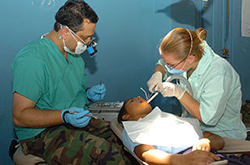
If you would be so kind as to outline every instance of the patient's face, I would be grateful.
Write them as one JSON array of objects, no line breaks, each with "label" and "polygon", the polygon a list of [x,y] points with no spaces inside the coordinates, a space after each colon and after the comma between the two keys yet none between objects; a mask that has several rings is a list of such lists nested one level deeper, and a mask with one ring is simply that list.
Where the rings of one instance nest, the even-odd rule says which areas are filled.
[{"label": "patient's face", "polygon": [[144,117],[151,112],[152,109],[149,103],[147,103],[147,101],[143,99],[139,96],[135,98],[133,98],[128,100],[125,106],[126,106],[127,113],[128,117],[126,120],[135,121],[139,120],[139,119]]}]

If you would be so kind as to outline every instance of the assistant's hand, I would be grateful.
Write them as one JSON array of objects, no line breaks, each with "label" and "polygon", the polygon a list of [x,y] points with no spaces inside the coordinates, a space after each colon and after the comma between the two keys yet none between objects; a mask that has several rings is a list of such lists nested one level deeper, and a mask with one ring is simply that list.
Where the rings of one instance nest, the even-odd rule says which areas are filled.
[{"label": "assistant's hand", "polygon": [[106,88],[104,84],[100,84],[96,85],[87,90],[87,97],[92,101],[97,102],[95,101],[100,101],[100,99],[102,100],[104,98],[106,90]]},{"label": "assistant's hand", "polygon": [[159,90],[159,92],[165,97],[170,97],[174,96],[179,99],[181,99],[183,95],[185,92],[185,90],[181,87],[175,84],[168,82],[164,82],[160,85]]},{"label": "assistant's hand", "polygon": [[86,114],[90,114],[91,113],[87,110],[85,110],[81,108],[75,107],[70,107],[72,108],[62,110],[61,115],[63,122],[66,123],[73,125],[71,126],[82,128],[86,126],[86,124],[87,126],[89,122],[91,118],[92,117],[86,116]]},{"label": "assistant's hand", "polygon": [[153,93],[157,91],[158,91],[159,87],[162,83],[162,73],[160,71],[156,71],[158,72],[155,72],[147,82],[148,87],[150,92]]}]

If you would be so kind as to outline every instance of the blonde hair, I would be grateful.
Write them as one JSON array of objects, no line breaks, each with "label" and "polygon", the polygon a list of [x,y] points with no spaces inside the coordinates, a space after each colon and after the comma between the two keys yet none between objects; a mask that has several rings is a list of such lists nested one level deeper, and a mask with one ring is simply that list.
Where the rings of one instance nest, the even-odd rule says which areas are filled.
[{"label": "blonde hair", "polygon": [[160,45],[160,50],[165,53],[173,53],[177,56],[175,57],[177,60],[181,60],[191,54],[195,55],[197,60],[200,60],[202,56],[203,52],[203,48],[201,45],[202,41],[206,39],[206,30],[202,28],[197,29],[195,33],[193,30],[182,28],[175,28],[166,35],[163,39]]}]

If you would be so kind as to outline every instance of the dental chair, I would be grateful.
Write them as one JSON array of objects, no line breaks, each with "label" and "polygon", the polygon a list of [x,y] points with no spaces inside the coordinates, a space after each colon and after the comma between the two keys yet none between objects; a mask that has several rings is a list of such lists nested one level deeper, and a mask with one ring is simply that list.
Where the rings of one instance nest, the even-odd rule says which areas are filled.
[{"label": "dental chair", "polygon": [[[123,128],[122,124],[118,123],[117,118],[115,118],[111,121],[110,126],[110,127],[114,133],[118,136],[118,137],[122,142],[122,134]],[[147,165],[147,163],[141,160],[139,157],[129,150],[124,146],[125,150],[131,154],[131,155],[135,157],[135,158],[138,162],[140,165]]]},{"label": "dental chair", "polygon": [[12,139],[9,149],[9,155],[11,159],[12,159],[15,164],[16,165],[48,165],[45,161],[45,160],[41,158],[34,155],[28,154],[29,155],[24,155],[22,148],[18,140],[16,139]]},{"label": "dental chair", "polygon": [[[16,139],[13,139],[10,146],[9,153],[11,158],[16,165],[47,165],[47,163],[41,158],[30,154],[25,156],[22,151],[22,149],[19,143]],[[244,140],[225,138],[223,138],[225,142],[225,146],[222,150],[218,150],[217,152],[223,154],[235,154],[250,153],[250,141]],[[110,126],[114,133],[122,140],[122,134],[123,128],[122,124],[118,123],[117,119],[115,118],[111,121]],[[141,165],[147,165],[147,163],[143,161],[139,158],[134,153],[130,151],[125,147],[125,150],[131,154],[138,162]]]},{"label": "dental chair", "polygon": [[[223,149],[222,150],[218,150],[217,152],[223,154],[237,154],[250,153],[250,141],[245,140],[233,139],[227,138],[223,138],[225,142],[225,145]],[[123,128],[122,124],[118,123],[117,119],[116,118],[112,120],[110,126],[114,133],[122,140],[122,134]],[[133,156],[134,156],[140,165],[147,165],[147,163],[143,161],[125,147],[126,150]],[[224,163],[222,161],[221,165],[226,163]]]}]

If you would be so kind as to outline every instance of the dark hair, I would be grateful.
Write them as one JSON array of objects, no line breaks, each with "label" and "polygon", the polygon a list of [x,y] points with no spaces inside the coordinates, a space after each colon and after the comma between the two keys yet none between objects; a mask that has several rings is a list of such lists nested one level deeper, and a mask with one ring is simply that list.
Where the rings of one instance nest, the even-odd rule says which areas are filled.
[{"label": "dark hair", "polygon": [[54,30],[57,31],[60,29],[60,24],[63,25],[67,26],[75,32],[80,31],[78,30],[83,30],[82,24],[85,18],[86,19],[90,19],[88,20],[92,23],[97,23],[99,18],[98,17],[94,10],[85,2],[80,0],[68,0],[58,11],[55,16],[55,19],[56,21],[54,25]]},{"label": "dark hair", "polygon": [[121,119],[123,118],[121,117],[127,113],[126,108],[126,104],[129,99],[127,100],[123,103],[123,105],[120,110],[117,118],[118,123],[123,123],[121,122],[125,120]]}]

